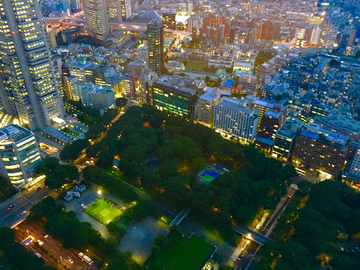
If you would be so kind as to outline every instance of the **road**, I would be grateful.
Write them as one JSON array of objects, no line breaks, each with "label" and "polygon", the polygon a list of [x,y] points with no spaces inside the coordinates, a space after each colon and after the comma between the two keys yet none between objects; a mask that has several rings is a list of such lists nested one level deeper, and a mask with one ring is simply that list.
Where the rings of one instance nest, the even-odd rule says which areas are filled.
[{"label": "road", "polygon": [[[18,223],[26,218],[27,214],[21,215],[23,211],[29,212],[30,208],[39,201],[50,195],[52,192],[46,187],[34,192],[27,195],[23,192],[24,193],[19,193],[14,196],[0,205],[0,226],[6,226],[11,227]],[[8,210],[9,205],[14,205],[14,207]]]},{"label": "road", "polygon": [[[94,264],[90,266],[81,260],[78,256],[79,251],[72,249],[67,250],[63,248],[60,241],[54,238],[49,235],[45,237],[47,234],[44,230],[41,224],[40,224],[26,220],[14,228],[16,232],[16,241],[20,243],[30,236],[34,237],[34,241],[27,246],[26,247],[27,249],[40,254],[43,259],[45,260],[46,264],[51,265],[59,269],[64,269],[63,265],[72,270],[84,269],[89,270],[94,270],[98,268]],[[40,245],[34,244],[36,243]],[[46,250],[47,252],[43,251]]]},{"label": "road", "polygon": [[[291,201],[292,197],[287,195],[287,196],[283,198],[274,212],[267,222],[259,231],[259,233],[261,233],[268,237],[270,236],[278,221],[284,211],[288,205]],[[242,259],[241,263],[237,266],[236,270],[244,269],[245,270],[249,270],[254,268],[255,264],[259,261],[260,257],[258,253],[261,247],[260,245],[252,245]],[[288,194],[290,194],[291,190],[290,190]]]}]

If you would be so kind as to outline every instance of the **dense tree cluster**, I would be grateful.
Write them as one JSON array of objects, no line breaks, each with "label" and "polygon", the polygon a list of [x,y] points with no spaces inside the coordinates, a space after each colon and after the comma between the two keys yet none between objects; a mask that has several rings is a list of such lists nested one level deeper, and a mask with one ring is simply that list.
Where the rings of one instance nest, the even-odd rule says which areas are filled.
[{"label": "dense tree cluster", "polygon": [[264,51],[260,51],[256,57],[255,60],[254,67],[257,68],[275,56],[276,56],[276,52],[272,51],[268,52]]},{"label": "dense tree cluster", "polygon": [[112,193],[125,202],[130,202],[134,201],[138,199],[138,194],[130,187],[125,183],[120,180],[116,177],[97,167],[93,166],[87,166],[83,171],[84,178],[98,185],[102,185],[105,189]]},{"label": "dense tree cluster", "polygon": [[277,265],[275,269],[291,269],[295,270],[310,269],[315,269],[320,263],[317,259],[321,258],[320,254],[326,254],[330,259],[330,264],[335,270],[348,269],[360,269],[360,253],[353,253],[341,252],[339,247],[348,245],[353,240],[353,236],[360,233],[360,194],[356,192],[346,185],[342,183],[334,181],[324,181],[314,185],[307,182],[302,182],[299,184],[300,190],[296,193],[297,197],[288,207],[282,217],[272,237],[276,241],[266,244],[264,252],[265,257],[256,268],[260,270],[268,269],[275,260]]},{"label": "dense tree cluster", "polygon": [[87,222],[80,222],[76,216],[75,212],[69,211],[71,212],[61,212],[51,216],[48,220],[44,226],[45,230],[50,233],[54,237],[60,239],[64,248],[80,248],[88,244],[95,239],[100,237],[100,233],[92,228],[91,224]]},{"label": "dense tree cluster", "polygon": [[[71,143],[66,144],[60,153],[60,157],[62,161],[68,162],[77,158],[85,148],[89,146],[89,139],[96,139],[102,132],[106,131],[106,127],[116,115],[117,115],[118,111],[114,109],[110,109],[104,112],[105,113],[101,116],[99,112],[89,107],[84,106],[81,101],[75,101],[69,100],[67,105],[67,110],[75,114],[80,122],[88,126],[89,130],[86,134],[86,139],[77,140]],[[127,100],[125,99],[120,99],[117,104],[126,106]]]},{"label": "dense tree cluster", "polygon": [[85,139],[80,139],[71,143],[67,143],[64,147],[60,152],[60,158],[62,161],[69,162],[69,161],[77,159],[84,149],[89,145],[89,141]]},{"label": "dense tree cluster", "polygon": [[9,180],[10,179],[4,178],[5,177],[0,176],[0,202],[4,201],[14,195],[15,195],[16,191],[16,190]]},{"label": "dense tree cluster", "polygon": [[57,239],[61,240],[62,244],[65,248],[80,248],[84,246],[94,240],[100,237],[100,233],[93,229],[90,223],[86,222],[83,223],[78,220],[74,211],[66,212],[64,209],[64,205],[56,205],[55,201],[53,197],[50,196],[34,205],[30,210],[29,219],[35,221],[46,220],[44,227],[47,232]]},{"label": "dense tree cluster", "polygon": [[[278,161],[267,158],[251,146],[245,146],[223,139],[219,134],[204,126],[192,123],[182,118],[165,115],[148,104],[141,107],[130,107],[120,119],[112,125],[99,151],[100,156],[106,152],[106,162],[111,166],[111,158],[116,155],[120,156],[119,168],[124,174],[127,180],[146,189],[169,207],[179,210],[183,207],[190,207],[194,216],[200,219],[212,220],[221,229],[230,233],[232,224],[231,215],[239,223],[246,224],[251,218],[259,207],[263,205],[267,208],[274,209],[281,197],[286,191],[287,180],[296,174],[292,166],[284,166]],[[116,188],[122,182],[95,167],[89,167],[84,170],[85,178],[98,184],[102,184],[107,189],[120,197],[124,196],[123,187]],[[231,171],[220,176],[209,185],[197,182],[195,177],[209,160],[227,168]]]},{"label": "dense tree cluster", "polygon": [[16,242],[15,241],[15,231],[7,227],[0,227],[0,260],[1,264],[3,264],[0,268],[3,269],[33,270],[51,270],[56,269],[49,266],[45,266],[43,258],[39,258],[32,252],[26,250],[24,246]]},{"label": "dense tree cluster", "polygon": [[36,174],[45,174],[46,176],[45,184],[52,189],[59,189],[63,185],[67,183],[71,183],[72,182],[79,179],[79,175],[78,170],[76,166],[71,164],[69,165],[64,165],[60,164],[58,159],[54,157],[47,156],[43,161],[41,165],[36,168]]}]

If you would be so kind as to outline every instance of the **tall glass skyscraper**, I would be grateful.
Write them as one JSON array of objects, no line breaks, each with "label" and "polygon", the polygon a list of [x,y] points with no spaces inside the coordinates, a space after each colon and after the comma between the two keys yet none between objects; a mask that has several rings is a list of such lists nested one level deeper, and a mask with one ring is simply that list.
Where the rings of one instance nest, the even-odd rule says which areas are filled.
[{"label": "tall glass skyscraper", "polygon": [[51,119],[55,117],[63,117],[64,111],[63,102],[58,85],[54,67],[50,54],[48,41],[45,26],[37,0],[0,0],[0,58],[2,65],[0,69],[0,96],[3,107],[9,113],[18,115],[21,124],[27,124],[33,130],[42,128],[51,125]]},{"label": "tall glass skyscraper", "polygon": [[164,67],[163,60],[164,62],[163,36],[163,27],[162,20],[163,19],[159,18],[158,19],[154,19],[147,25],[148,39],[148,46],[149,64],[149,68],[158,74],[159,76],[162,75]]},{"label": "tall glass skyscraper", "polygon": [[110,28],[109,17],[106,0],[85,0],[83,3],[83,7],[88,30],[89,30],[91,36],[95,37],[96,39],[104,41],[110,34]]}]

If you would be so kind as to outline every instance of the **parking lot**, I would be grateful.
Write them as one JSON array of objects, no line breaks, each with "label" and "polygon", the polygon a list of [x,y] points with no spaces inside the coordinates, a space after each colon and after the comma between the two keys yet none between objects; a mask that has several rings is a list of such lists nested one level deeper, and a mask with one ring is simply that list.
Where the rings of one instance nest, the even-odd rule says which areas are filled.
[{"label": "parking lot", "polygon": [[130,226],[129,227],[125,236],[121,239],[121,243],[118,249],[120,252],[131,251],[133,256],[133,260],[137,262],[138,264],[143,265],[148,258],[151,254],[151,249],[154,243],[155,238],[160,235],[168,236],[169,230],[169,226],[163,222],[159,221],[152,217],[148,217],[143,221]]}]

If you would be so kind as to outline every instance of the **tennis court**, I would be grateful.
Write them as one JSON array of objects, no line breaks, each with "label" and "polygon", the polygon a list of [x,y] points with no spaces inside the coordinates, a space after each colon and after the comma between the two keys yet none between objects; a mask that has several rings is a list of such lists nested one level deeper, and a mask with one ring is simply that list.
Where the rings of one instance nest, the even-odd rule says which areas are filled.
[{"label": "tennis court", "polygon": [[111,206],[108,202],[103,199],[99,199],[95,201],[95,202],[85,209],[85,213],[86,213],[100,222],[105,225],[113,221],[115,221],[121,216],[122,212],[121,210],[116,208],[116,207]]},{"label": "tennis court", "polygon": [[206,170],[204,171],[206,172],[202,173],[201,177],[202,175],[202,180],[207,181],[205,182],[210,182],[214,180],[219,174],[216,172],[210,170]]}]

